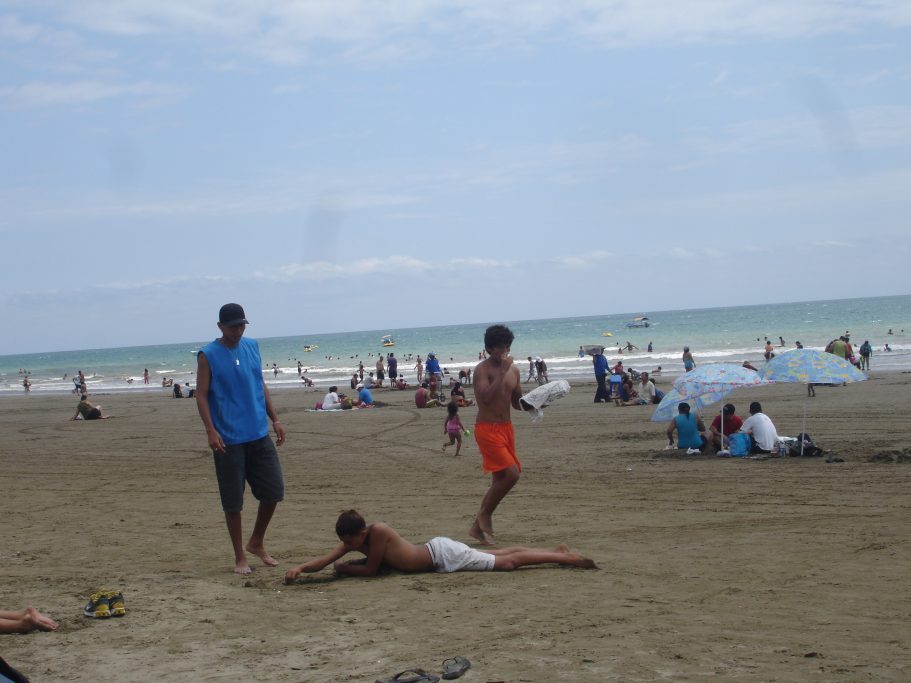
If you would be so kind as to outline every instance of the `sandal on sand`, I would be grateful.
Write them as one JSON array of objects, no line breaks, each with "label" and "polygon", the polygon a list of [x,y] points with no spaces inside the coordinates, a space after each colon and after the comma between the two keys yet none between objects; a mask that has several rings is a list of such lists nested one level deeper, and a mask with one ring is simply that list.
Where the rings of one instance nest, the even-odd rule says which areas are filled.
[{"label": "sandal on sand", "polygon": [[437,683],[439,677],[429,673],[419,668],[413,668],[401,672],[390,678],[377,679],[375,683]]},{"label": "sandal on sand", "polygon": [[456,656],[445,660],[442,664],[442,678],[448,680],[459,678],[470,668],[471,664],[465,657],[460,656]]}]

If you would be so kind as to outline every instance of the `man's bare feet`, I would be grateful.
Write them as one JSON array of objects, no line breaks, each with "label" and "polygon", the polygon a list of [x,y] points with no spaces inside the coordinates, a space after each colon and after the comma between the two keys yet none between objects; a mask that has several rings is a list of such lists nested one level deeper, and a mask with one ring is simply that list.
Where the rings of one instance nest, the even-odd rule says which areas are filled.
[{"label": "man's bare feet", "polygon": [[25,609],[25,616],[29,624],[33,626],[33,628],[44,631],[58,630],[59,624],[53,620],[39,612],[33,607],[30,606]]},{"label": "man's bare feet", "polygon": [[252,553],[259,557],[264,564],[271,567],[278,566],[279,562],[270,556],[263,546],[254,546],[248,543],[245,548],[248,552]]},{"label": "man's bare feet", "polygon": [[496,544],[496,540],[493,536],[492,532],[487,532],[482,529],[481,528],[477,518],[469,531],[469,535],[476,539],[484,546],[492,546]]},{"label": "man's bare feet", "polygon": [[587,569],[598,569],[597,565],[591,559],[578,555],[574,556],[579,559],[576,563],[576,566]]},{"label": "man's bare feet", "polygon": [[240,575],[248,575],[253,573],[253,569],[249,565],[245,559],[236,563],[234,570],[234,573]]}]

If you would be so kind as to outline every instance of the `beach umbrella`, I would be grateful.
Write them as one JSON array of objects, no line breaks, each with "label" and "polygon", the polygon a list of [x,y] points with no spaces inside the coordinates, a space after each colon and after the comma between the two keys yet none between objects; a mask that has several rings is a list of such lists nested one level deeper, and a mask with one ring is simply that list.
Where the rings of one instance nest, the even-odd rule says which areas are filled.
[{"label": "beach umbrella", "polygon": [[707,405],[721,399],[708,395],[701,396],[696,394],[684,396],[675,389],[671,389],[663,397],[650,419],[651,421],[664,422],[668,421],[677,414],[678,406],[681,402],[685,402],[689,404],[691,409],[698,413]]},{"label": "beach umbrella", "polygon": [[[824,351],[802,348],[785,352],[768,361],[760,374],[768,381],[807,384],[841,384],[866,380],[867,376],[843,358]],[[801,432],[805,435],[807,404],[809,396],[805,398]],[[805,439],[801,439],[800,450],[802,456]]]},{"label": "beach umbrella", "polygon": [[737,364],[727,363],[705,364],[680,376],[674,381],[674,388],[683,395],[698,394],[723,394],[715,400],[719,400],[736,388],[744,386],[754,386],[768,383],[757,372]]},{"label": "beach umbrella", "polygon": [[[755,371],[737,364],[727,363],[703,364],[692,371],[684,373],[674,381],[674,389],[684,396],[700,396],[705,406],[722,400],[736,388],[761,385],[769,383]],[[723,407],[720,412],[722,434],[724,417]]]}]

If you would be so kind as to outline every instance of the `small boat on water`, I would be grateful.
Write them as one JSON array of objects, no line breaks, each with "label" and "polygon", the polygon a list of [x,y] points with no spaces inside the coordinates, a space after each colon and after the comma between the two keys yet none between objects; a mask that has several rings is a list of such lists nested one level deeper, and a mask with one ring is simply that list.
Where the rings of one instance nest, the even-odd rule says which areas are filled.
[{"label": "small boat on water", "polygon": [[603,338],[604,337],[611,337],[613,336],[612,332],[606,331],[602,333]]},{"label": "small boat on water", "polygon": [[390,347],[395,346],[395,342],[392,335],[385,335],[381,338],[382,346],[385,347]]},{"label": "small boat on water", "polygon": [[646,328],[650,327],[650,323],[648,317],[644,316],[639,316],[630,321],[626,322],[625,325],[628,328]]},{"label": "small boat on water", "polygon": [[319,348],[319,346],[317,345],[306,345],[303,347],[303,351],[307,352],[311,352]]}]

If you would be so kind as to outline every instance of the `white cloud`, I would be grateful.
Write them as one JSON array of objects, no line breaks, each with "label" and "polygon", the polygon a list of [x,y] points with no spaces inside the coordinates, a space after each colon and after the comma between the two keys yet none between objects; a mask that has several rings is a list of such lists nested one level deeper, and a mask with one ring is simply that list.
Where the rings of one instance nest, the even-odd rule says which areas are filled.
[{"label": "white cloud", "polygon": [[425,273],[437,267],[430,262],[405,256],[392,256],[388,258],[368,258],[347,263],[334,263],[326,261],[287,264],[267,272],[259,271],[253,274],[254,279],[289,282],[312,280],[324,280],[332,278],[348,278],[356,276],[379,273],[385,273],[399,275]]},{"label": "white cloud", "polygon": [[17,106],[28,107],[38,107],[85,104],[118,97],[137,97],[147,100],[158,100],[175,96],[181,91],[177,88],[170,85],[145,82],[123,84],[92,81],[79,81],[66,83],[33,82],[11,87],[0,88],[0,97]]},{"label": "white cloud", "polygon": [[599,266],[603,266],[605,262],[610,260],[614,256],[611,252],[605,251],[598,250],[583,254],[562,256],[553,259],[553,262],[562,268],[570,270],[588,270]]},{"label": "white cloud", "polygon": [[505,269],[512,268],[513,264],[508,261],[497,260],[493,259],[475,258],[454,258],[449,261],[449,264],[457,269],[471,269],[484,270]]},{"label": "white cloud", "polygon": [[608,47],[700,43],[725,43],[735,40],[777,40],[848,31],[864,25],[911,26],[911,10],[904,0],[872,0],[833,3],[827,0],[807,0],[797,3],[787,0],[707,2],[703,0],[567,0],[557,3],[545,0],[392,0],[380,3],[368,0],[290,2],[285,0],[141,0],[113,3],[106,0],[81,0],[77,4],[60,0],[51,4],[70,22],[97,32],[135,36],[155,34],[206,36],[278,63],[294,63],[327,55],[327,46],[336,46],[338,58],[361,61],[394,60],[455,44],[462,50],[533,46],[543,33],[575,41],[582,35],[594,44]]},{"label": "white cloud", "polygon": [[42,33],[42,27],[37,24],[30,24],[24,22],[16,16],[7,15],[5,16],[0,16],[0,41],[6,41],[18,43],[28,43],[33,41]]},{"label": "white cloud", "polygon": [[811,242],[811,246],[825,248],[848,249],[855,249],[856,245],[845,242],[830,240],[821,241]]}]

